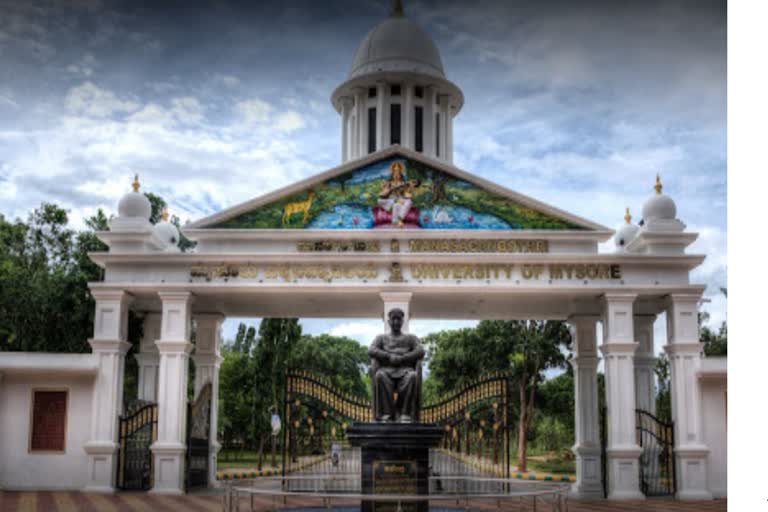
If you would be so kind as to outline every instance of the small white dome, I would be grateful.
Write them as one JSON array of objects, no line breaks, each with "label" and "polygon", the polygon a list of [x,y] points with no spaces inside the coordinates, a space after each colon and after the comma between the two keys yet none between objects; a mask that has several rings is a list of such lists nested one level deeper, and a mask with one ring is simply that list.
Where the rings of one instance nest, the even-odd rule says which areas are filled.
[{"label": "small white dome", "polygon": [[438,49],[428,34],[413,22],[406,18],[400,13],[394,12],[391,16],[368,33],[358,48],[349,75],[349,79],[372,73],[384,71],[407,72],[415,72],[445,78],[442,62]]},{"label": "small white dome", "polygon": [[180,237],[179,232],[175,225],[168,221],[168,212],[165,208],[162,213],[162,220],[155,225],[153,229],[156,236],[166,244],[168,250],[177,250]]},{"label": "small white dome", "polygon": [[620,228],[618,229],[614,237],[614,240],[617,247],[622,248],[626,247],[635,237],[639,231],[639,226],[632,224],[625,224]]},{"label": "small white dome", "polygon": [[118,215],[122,218],[142,218],[148,221],[151,216],[151,203],[144,194],[138,192],[139,188],[138,176],[136,176],[132,185],[134,190],[121,198],[118,204]]},{"label": "small white dome", "polygon": [[662,188],[658,174],[655,187],[656,193],[647,200],[642,209],[642,213],[644,221],[655,220],[676,220],[676,206],[673,200],[668,196],[661,192]]},{"label": "small white dome", "polygon": [[639,231],[640,227],[631,223],[631,216],[628,208],[627,207],[624,219],[625,219],[625,224],[618,229],[614,236],[614,241],[618,250],[624,249],[635,237]]},{"label": "small white dome", "polygon": [[180,237],[178,229],[172,224],[166,221],[160,221],[154,227],[154,231],[157,237],[167,244],[170,247],[177,247]]}]

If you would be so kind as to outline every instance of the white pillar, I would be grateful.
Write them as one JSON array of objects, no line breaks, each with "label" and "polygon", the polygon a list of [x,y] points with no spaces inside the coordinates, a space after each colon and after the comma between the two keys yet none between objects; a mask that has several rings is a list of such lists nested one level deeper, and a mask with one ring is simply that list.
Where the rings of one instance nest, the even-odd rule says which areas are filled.
[{"label": "white pillar", "polygon": [[634,336],[639,345],[634,361],[635,369],[636,408],[655,414],[655,395],[654,372],[656,359],[654,352],[654,323],[657,315],[634,315]]},{"label": "white pillar", "polygon": [[439,137],[435,137],[439,142],[440,153],[439,159],[446,161],[448,161],[447,155],[448,151],[447,144],[447,132],[448,118],[450,114],[450,110],[448,105],[450,100],[450,95],[442,94],[438,96],[439,103],[438,107],[440,115],[439,122]]},{"label": "white pillar", "polygon": [[424,154],[435,159],[435,132],[434,128],[435,124],[435,100],[436,90],[434,86],[425,86],[424,91],[423,128],[423,150]]},{"label": "white pillar", "polygon": [[353,102],[351,98],[343,97],[341,100],[341,111],[342,133],[342,138],[341,159],[342,163],[347,161],[349,158],[349,120]]},{"label": "white pillar", "polygon": [[571,362],[574,374],[575,400],[575,443],[572,450],[576,457],[576,472],[577,480],[572,487],[572,492],[580,498],[602,498],[601,448],[599,434],[599,423],[597,369],[598,360],[597,351],[596,324],[598,317],[590,316],[574,316],[569,319],[573,340],[574,356]]},{"label": "white pillar", "polygon": [[367,99],[367,95],[366,90],[361,87],[354,88],[355,114],[356,118],[355,127],[355,142],[353,146],[353,152],[352,159],[359,158],[367,153],[367,111],[366,107]]},{"label": "white pillar", "polygon": [[404,320],[402,328],[402,332],[407,333],[409,332],[409,324],[410,314],[409,307],[412,296],[412,292],[381,292],[380,296],[383,302],[384,308],[383,316],[385,332],[387,333],[391,332],[388,322],[388,315],[390,310],[397,308],[401,309],[404,313]]},{"label": "white pillar", "polygon": [[707,486],[707,460],[709,451],[703,440],[703,430],[701,414],[701,393],[696,375],[701,362],[702,345],[699,341],[698,320],[698,305],[700,294],[674,294],[669,297],[667,313],[667,333],[668,343],[665,348],[670,360],[672,418],[674,422],[675,448],[677,471],[677,499],[712,499],[712,495]]},{"label": "white pillar", "polygon": [[404,102],[402,111],[403,123],[404,128],[402,134],[402,145],[407,148],[415,151],[415,120],[414,97],[414,88],[413,84],[405,84],[403,92],[404,96]]},{"label": "white pillar", "polygon": [[138,399],[151,402],[157,402],[157,390],[159,359],[159,353],[154,342],[160,338],[161,315],[157,313],[147,313],[144,318],[143,325],[143,335],[140,341],[139,352],[133,356],[137,360],[138,366]]},{"label": "white pillar", "polygon": [[388,139],[385,138],[386,133],[385,129],[387,126],[386,120],[388,116],[384,109],[388,106],[387,96],[389,91],[386,83],[382,81],[378,81],[376,85],[377,92],[376,111],[376,142],[375,146],[377,151],[381,150],[388,145]]},{"label": "white pillar", "polygon": [[159,292],[162,305],[161,337],[156,343],[160,356],[158,392],[158,439],[151,447],[154,463],[154,486],[151,492],[159,494],[183,494],[184,488],[186,441],[187,394],[188,359],[192,346],[190,342],[191,326],[191,310],[192,294],[188,292]]},{"label": "white pillar", "polygon": [[132,296],[123,291],[90,290],[95,300],[94,337],[88,341],[98,362],[98,371],[94,383],[91,407],[90,438],[83,448],[88,455],[88,467],[87,482],[84,490],[88,492],[115,492],[116,452],[118,448],[118,418],[122,411],[124,367],[125,355],[131,346],[127,341],[128,311]]},{"label": "white pillar", "polygon": [[209,470],[208,483],[209,487],[217,486],[216,474],[217,456],[221,446],[218,440],[218,408],[220,355],[220,344],[221,340],[220,333],[224,316],[219,314],[195,315],[196,327],[196,337],[194,361],[196,369],[195,374],[195,385],[194,394],[196,399],[202,389],[209,381],[212,385],[209,442]]},{"label": "white pillar", "polygon": [[639,491],[639,457],[641,450],[636,441],[635,422],[635,400],[634,357],[638,345],[634,339],[633,316],[633,306],[635,294],[605,294],[605,305],[603,321],[604,338],[601,350],[604,357],[607,412],[608,445],[607,449],[608,499],[643,499],[644,495]]},{"label": "white pillar", "polygon": [[448,163],[453,163],[453,118],[455,114],[455,107],[451,105],[448,112],[448,117],[447,121],[446,134],[447,139],[446,144],[447,148],[446,155],[446,159]]}]

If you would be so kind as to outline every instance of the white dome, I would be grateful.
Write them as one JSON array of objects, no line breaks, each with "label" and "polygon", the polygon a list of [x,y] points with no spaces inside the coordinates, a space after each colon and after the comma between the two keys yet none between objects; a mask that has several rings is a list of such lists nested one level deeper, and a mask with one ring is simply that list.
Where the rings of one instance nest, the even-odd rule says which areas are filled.
[{"label": "white dome", "polygon": [[413,22],[401,15],[394,14],[369,32],[360,45],[357,50],[349,76],[350,79],[371,73],[384,71],[407,72],[415,72],[445,78],[442,62],[438,49],[428,34]]},{"label": "white dome", "polygon": [[618,249],[619,248],[625,248],[635,237],[639,231],[639,226],[632,224],[624,224],[617,231],[614,237],[614,241]]},{"label": "white dome", "polygon": [[643,207],[642,212],[644,220],[655,220],[659,219],[664,220],[674,220],[676,217],[676,206],[673,200],[668,196],[664,194],[656,194],[647,200]]},{"label": "white dome", "polygon": [[174,249],[177,247],[180,237],[178,229],[174,225],[164,219],[156,224],[153,229],[156,236],[166,243],[169,249]]},{"label": "white dome", "polygon": [[131,192],[122,197],[118,205],[118,211],[119,217],[141,218],[149,221],[151,214],[151,204],[144,194],[137,192]]}]

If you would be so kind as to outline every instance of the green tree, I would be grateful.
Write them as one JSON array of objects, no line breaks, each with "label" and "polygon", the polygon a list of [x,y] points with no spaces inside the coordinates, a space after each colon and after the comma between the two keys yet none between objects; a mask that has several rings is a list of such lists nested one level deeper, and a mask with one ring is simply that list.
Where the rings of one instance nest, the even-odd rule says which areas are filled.
[{"label": "green tree", "polygon": [[[699,314],[700,340],[704,345],[704,352],[706,356],[727,356],[727,322],[723,321],[720,326],[716,331],[703,324],[709,320],[710,316],[708,312],[702,312]],[[727,288],[720,288],[721,293],[727,298]]]},{"label": "green tree", "polygon": [[566,361],[564,349],[569,348],[571,343],[570,333],[562,321],[493,321],[483,320],[476,327],[430,334],[424,340],[428,348],[430,373],[425,386],[431,394],[440,395],[464,387],[467,383],[484,374],[497,371],[504,371],[510,373],[515,392],[515,404],[517,408],[518,468],[525,472],[527,459],[526,444],[531,425],[537,390],[544,378],[543,373],[547,369],[564,366]]},{"label": "green tree", "polygon": [[334,387],[348,393],[359,396],[365,396],[370,394],[365,377],[368,371],[369,359],[366,347],[361,346],[357,341],[346,337],[340,337],[324,334],[319,336],[306,335],[301,337],[293,348],[288,360],[288,367],[313,371],[328,378]]},{"label": "green tree", "polygon": [[658,389],[655,402],[656,415],[661,421],[668,422],[672,422],[671,399],[670,362],[666,353],[663,353],[657,357],[655,364],[654,370],[658,383]]}]

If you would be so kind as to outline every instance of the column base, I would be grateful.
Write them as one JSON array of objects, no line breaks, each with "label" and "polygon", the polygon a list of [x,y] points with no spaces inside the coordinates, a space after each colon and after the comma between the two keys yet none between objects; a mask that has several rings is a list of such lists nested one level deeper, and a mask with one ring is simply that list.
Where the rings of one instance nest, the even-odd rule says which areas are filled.
[{"label": "column base", "polygon": [[164,443],[156,442],[150,447],[153,455],[154,471],[154,487],[149,491],[151,494],[170,495],[181,495],[185,494],[185,469],[186,447],[184,444],[176,443]]},{"label": "column base", "polygon": [[84,492],[101,493],[110,494],[115,492],[114,481],[116,458],[116,453],[118,448],[118,444],[108,441],[90,441],[84,445],[84,450],[88,456],[88,479],[86,484],[83,489]]},{"label": "column base", "polygon": [[680,447],[674,450],[677,457],[677,473],[678,477],[676,497],[681,500],[712,500],[714,495],[708,490],[707,475],[707,461],[709,450],[706,446],[694,445]]},{"label": "column base", "polygon": [[576,455],[576,470],[577,480],[572,486],[570,492],[574,497],[586,499],[600,499],[604,497],[602,484],[601,463],[601,451],[599,447],[593,446],[577,446],[572,447],[571,451]]},{"label": "column base", "polygon": [[635,445],[628,445],[626,446],[613,447],[607,449],[608,462],[607,464],[608,478],[608,500],[645,500],[645,495],[639,490],[639,457],[642,451],[640,447]]},{"label": "column base", "polygon": [[222,446],[218,441],[212,441],[209,448],[209,471],[208,486],[212,488],[220,487],[219,483],[216,477],[217,471],[217,456]]}]

